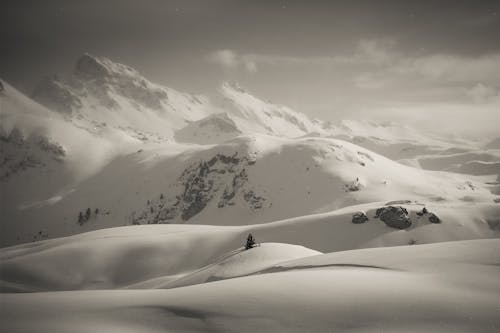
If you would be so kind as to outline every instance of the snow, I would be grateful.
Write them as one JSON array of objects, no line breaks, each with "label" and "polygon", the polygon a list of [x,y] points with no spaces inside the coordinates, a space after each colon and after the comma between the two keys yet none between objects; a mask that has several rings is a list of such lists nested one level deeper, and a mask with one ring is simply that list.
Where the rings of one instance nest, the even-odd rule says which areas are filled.
[{"label": "snow", "polygon": [[358,332],[406,332],[447,331],[466,332],[471,331],[496,332],[500,324],[498,318],[500,269],[494,264],[500,254],[499,240],[475,240],[469,241],[370,250],[370,249],[311,256],[277,265],[274,271],[262,272],[249,276],[165,290],[121,290],[52,292],[2,295],[3,304],[0,313],[5,329],[11,332],[31,331],[44,332],[65,332],[70,329],[75,332],[104,331],[108,332],[129,331],[153,332],[166,331],[200,332],[219,331],[253,332],[258,331],[324,332],[328,330]]},{"label": "snow", "polygon": [[208,144],[221,143],[232,139],[237,136],[243,133],[238,127],[235,121],[226,113],[218,113],[216,114],[210,115],[202,119],[190,123],[186,126],[175,132],[175,139],[180,142],[202,144]]},{"label": "snow", "polygon": [[[253,134],[239,137],[221,144],[205,146],[170,143],[161,147],[145,147],[140,151],[117,157],[101,170],[75,186],[58,188],[44,197],[29,198],[12,198],[10,209],[6,209],[5,220],[9,233],[2,234],[3,244],[13,244],[18,236],[29,241],[31,236],[26,231],[34,220],[38,221],[34,233],[42,232],[57,237],[102,228],[137,223],[181,223],[223,225],[237,225],[255,224],[335,210],[344,207],[365,203],[406,199],[430,203],[440,199],[443,205],[468,202],[494,204],[493,200],[495,196],[485,184],[487,178],[421,170],[402,165],[348,142],[327,138],[306,138],[292,139]],[[100,213],[81,226],[77,222],[78,212],[99,207]],[[194,203],[201,183],[205,189],[199,200],[205,205],[199,210]],[[200,178],[200,162],[211,163],[209,171]],[[57,196],[62,198],[48,206],[36,204]]]},{"label": "snow", "polygon": [[[500,214],[500,207],[486,204],[472,208],[461,205],[453,207],[427,206],[429,210],[436,213],[442,220],[442,224],[432,224],[424,217],[419,217],[415,214],[422,209],[422,205],[416,204],[405,205],[410,212],[412,227],[406,230],[389,229],[382,221],[374,218],[376,208],[383,207],[384,203],[371,203],[360,206],[349,207],[336,211],[249,226],[153,225],[104,229],[73,236],[40,242],[24,244],[0,250],[3,290],[56,290],[121,288],[131,285],[135,288],[203,282],[213,277],[235,276],[242,275],[249,271],[257,271],[256,267],[265,268],[269,263],[317,253],[356,249],[360,248],[432,243],[462,239],[474,239],[500,237],[500,229],[490,227]],[[251,232],[263,246],[239,254],[246,237]],[[351,223],[352,213],[363,209],[369,217],[369,222],[360,225]],[[234,262],[247,262],[247,266],[240,270],[232,268]],[[293,244],[288,246],[268,244],[275,242]],[[71,262],[79,262],[74,267]],[[187,273],[192,275],[182,279]]]},{"label": "snow", "polygon": [[197,284],[249,275],[269,268],[274,264],[290,259],[310,256],[322,253],[321,252],[309,249],[301,246],[278,243],[263,243],[249,250],[239,249],[228,253],[219,258],[213,263],[178,279],[159,285],[155,285],[155,288],[175,288],[183,286]]},{"label": "snow", "polygon": [[[154,332],[273,331],[424,332],[433,331],[494,332],[499,330],[500,288],[500,200],[498,139],[487,142],[418,131],[405,124],[348,120],[329,122],[314,120],[291,108],[260,99],[234,83],[222,83],[216,94],[204,96],[185,93],[150,82],[134,68],[85,53],[76,63],[73,73],[64,79],[45,78],[29,98],[3,81],[0,93],[1,204],[0,271],[0,321],[7,332]],[[377,209],[394,205],[411,222],[400,231],[378,217]],[[254,234],[259,245],[247,251],[243,248],[248,233]],[[362,211],[368,218],[362,223],[352,223],[353,215]],[[430,220],[431,213],[439,218],[438,224]]]}]

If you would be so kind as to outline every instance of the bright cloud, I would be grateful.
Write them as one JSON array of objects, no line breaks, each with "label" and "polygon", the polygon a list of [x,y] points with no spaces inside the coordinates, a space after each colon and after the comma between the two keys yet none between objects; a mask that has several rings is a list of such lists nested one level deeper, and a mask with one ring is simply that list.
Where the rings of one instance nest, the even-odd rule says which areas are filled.
[{"label": "bright cloud", "polygon": [[209,61],[230,69],[236,69],[242,67],[248,72],[253,73],[257,71],[257,64],[247,56],[238,54],[234,51],[227,49],[218,50],[210,54],[207,58]]}]

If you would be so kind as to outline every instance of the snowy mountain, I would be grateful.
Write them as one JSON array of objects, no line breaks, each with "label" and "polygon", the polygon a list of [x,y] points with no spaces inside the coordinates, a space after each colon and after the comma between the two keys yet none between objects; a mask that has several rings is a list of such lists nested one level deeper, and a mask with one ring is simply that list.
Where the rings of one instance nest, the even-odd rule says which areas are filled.
[{"label": "snowy mountain", "polygon": [[[50,195],[34,200],[11,202],[5,209],[7,232],[2,235],[2,242],[29,241],[39,233],[51,237],[67,235],[90,230],[127,224],[178,223],[227,225],[241,225],[267,222],[332,210],[362,203],[401,200],[416,200],[423,203],[436,202],[445,205],[460,203],[493,203],[495,196],[486,182],[490,177],[464,176],[452,173],[431,172],[402,165],[365,149],[344,141],[326,138],[289,139],[263,135],[242,136],[222,144],[207,146],[186,146],[172,143],[160,148],[144,148],[133,153],[118,156],[98,172],[70,188],[61,183],[61,188]],[[85,214],[88,209],[88,216],[80,219],[79,214]],[[37,229],[33,230],[33,220],[37,220]]]},{"label": "snowy mountain", "polygon": [[[322,123],[287,107],[263,101],[233,83],[223,83],[215,95],[197,96],[154,84],[131,67],[86,54],[79,59],[72,74],[65,79],[45,78],[29,98],[0,80],[0,205],[1,211],[0,262],[1,322],[9,332],[126,331],[154,332],[273,331],[405,331],[409,322],[416,331],[497,331],[500,271],[497,262],[500,255],[500,154],[496,140],[487,144],[426,133],[391,122],[344,121]],[[251,233],[257,240],[256,247],[244,249],[245,239]]]},{"label": "snowy mountain", "polygon": [[482,142],[441,135],[431,132],[422,132],[394,122],[383,122],[342,120],[336,123],[332,122],[323,123],[323,129],[330,133],[328,136],[348,141],[407,165],[428,170],[448,171],[474,175],[485,175],[500,173],[500,155],[499,150],[495,148],[495,140],[483,146]]},{"label": "snowy mountain", "polygon": [[1,180],[5,195],[2,199],[3,223],[8,229],[2,236],[2,244],[13,244],[126,224],[191,223],[226,225],[259,223],[306,215],[373,201],[418,200],[425,202],[493,202],[499,190],[487,184],[491,178],[428,172],[420,169],[442,170],[483,175],[499,175],[500,155],[494,150],[478,152],[473,143],[446,140],[391,123],[344,121],[337,123],[316,121],[287,107],[265,102],[247,92],[235,83],[224,83],[215,96],[194,96],[152,83],[135,70],[105,58],[85,54],[77,62],[73,72],[67,79],[47,78],[34,90],[33,97],[38,103],[20,93],[6,83],[0,95],[2,105],[1,140],[2,157]]},{"label": "snowy mountain", "polygon": [[109,127],[123,131],[129,135],[144,141],[163,141],[172,137],[174,130],[183,127],[187,120],[193,120],[201,118],[210,113],[208,102],[204,97],[181,93],[175,90],[152,83],[135,70],[127,66],[113,62],[108,59],[85,54],[77,61],[74,71],[68,79],[47,78],[40,83],[33,93],[33,99],[53,110],[60,112],[77,124],[97,133]]},{"label": "snowy mountain", "polygon": [[[183,129],[177,137],[178,140],[201,142],[207,134],[205,127],[209,123],[215,126],[212,130],[220,128],[221,121],[237,127],[230,131],[233,137],[240,133],[264,133],[290,137],[303,135],[317,128],[307,117],[286,107],[265,102],[253,96],[234,83],[223,83],[217,95],[209,97],[184,93],[150,82],[134,69],[102,57],[85,54],[77,62],[73,73],[66,79],[46,78],[37,86],[32,95],[33,99],[51,109],[61,113],[79,125],[97,133],[106,127],[119,129],[134,137],[144,141],[161,141],[172,139],[176,131]],[[219,113],[224,113],[229,120],[220,118]],[[227,135],[216,141],[221,142]]]}]

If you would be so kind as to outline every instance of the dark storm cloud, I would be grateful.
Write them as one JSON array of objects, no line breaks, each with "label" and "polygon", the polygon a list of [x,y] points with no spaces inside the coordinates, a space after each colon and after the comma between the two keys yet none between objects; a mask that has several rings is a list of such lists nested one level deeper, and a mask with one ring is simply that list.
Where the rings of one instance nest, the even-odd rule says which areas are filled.
[{"label": "dark storm cloud", "polygon": [[449,103],[464,100],[485,103],[496,99],[500,86],[495,77],[500,51],[500,1],[352,1],[274,1],[270,0],[236,1],[181,0],[177,1],[144,0],[140,1],[123,0],[49,1],[4,0],[0,14],[0,77],[28,92],[44,74],[70,72],[77,57],[86,51],[134,66],[152,80],[183,90],[198,92],[209,91],[222,79],[235,79],[259,94],[298,108],[315,116],[331,118],[333,112],[353,113],[371,107],[380,107],[381,101],[391,100],[395,103]]}]

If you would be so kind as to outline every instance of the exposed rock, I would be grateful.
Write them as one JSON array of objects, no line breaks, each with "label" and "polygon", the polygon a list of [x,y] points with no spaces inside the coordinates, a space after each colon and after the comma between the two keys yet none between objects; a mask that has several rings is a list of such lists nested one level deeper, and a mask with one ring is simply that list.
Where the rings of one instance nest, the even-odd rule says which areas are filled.
[{"label": "exposed rock", "polygon": [[111,73],[107,66],[100,60],[98,58],[86,53],[79,58],[76,65],[75,73],[80,76],[87,79],[103,79],[111,75]]},{"label": "exposed rock", "polygon": [[429,214],[428,218],[429,222],[437,224],[441,223],[441,221],[439,217],[433,213],[429,213]]},{"label": "exposed rock", "polygon": [[38,136],[35,138],[37,146],[43,151],[49,152],[55,156],[59,157],[63,157],[67,154],[66,153],[65,149],[59,144],[55,142],[50,141],[49,138],[42,136]]},{"label": "exposed rock", "polygon": [[61,145],[56,142],[51,141],[51,139],[37,134],[33,134],[29,136],[25,136],[16,126],[8,133],[0,129],[0,181],[4,181],[9,179],[14,175],[35,168],[41,168],[46,166],[53,161],[64,162],[65,150]]},{"label": "exposed rock", "polygon": [[411,221],[408,215],[408,211],[404,207],[398,206],[388,206],[377,209],[375,218],[380,218],[387,226],[398,229],[405,229],[411,226]]},{"label": "exposed rock", "polygon": [[256,195],[254,191],[252,190],[244,192],[244,199],[250,207],[251,208],[255,210],[255,209],[259,209],[263,207],[263,203],[266,199],[263,197]]},{"label": "exposed rock", "polygon": [[357,224],[361,224],[367,222],[369,219],[365,212],[360,211],[355,213],[354,213],[352,217],[352,223]]},{"label": "exposed rock", "polygon": [[248,175],[247,170],[248,166],[255,164],[255,156],[249,156],[227,155],[219,153],[209,159],[193,164],[185,169],[174,188],[177,188],[173,195],[167,197],[162,195],[159,200],[152,199],[148,200],[148,204],[144,210],[129,217],[132,224],[185,222],[198,214],[214,200],[219,208],[233,206],[237,200],[243,200],[251,210],[262,209],[266,199],[256,194],[255,190],[248,186]]},{"label": "exposed rock", "polygon": [[344,188],[345,192],[353,192],[358,191],[361,189],[362,185],[359,179],[360,178],[356,178],[356,180],[349,184],[344,184]]},{"label": "exposed rock", "polygon": [[32,95],[33,99],[51,109],[61,113],[70,114],[75,109],[82,107],[82,103],[80,99],[69,86],[54,78],[49,78],[47,77],[37,85]]},{"label": "exposed rock", "polygon": [[422,211],[415,213],[419,216],[422,216],[428,214],[428,211],[426,207],[425,206],[422,210]]}]

